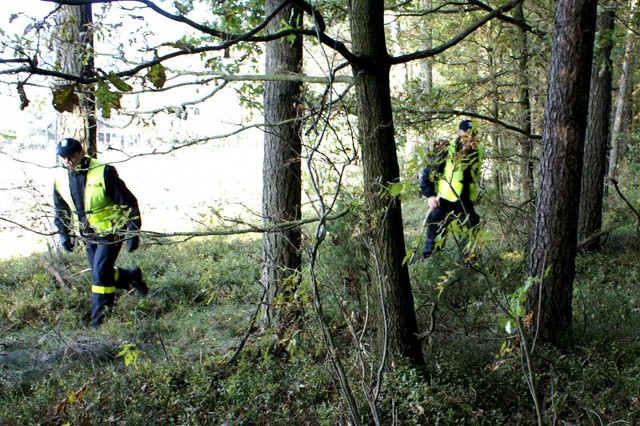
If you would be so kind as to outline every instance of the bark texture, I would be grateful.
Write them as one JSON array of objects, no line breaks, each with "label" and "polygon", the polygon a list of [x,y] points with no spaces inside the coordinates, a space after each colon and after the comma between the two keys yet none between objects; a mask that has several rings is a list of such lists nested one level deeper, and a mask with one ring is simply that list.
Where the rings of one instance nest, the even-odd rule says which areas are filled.
[{"label": "bark texture", "polygon": [[[262,213],[265,226],[272,226],[301,219],[301,122],[299,118],[299,110],[301,106],[302,81],[266,81],[264,89],[264,114],[267,125],[264,136],[263,185]],[[263,252],[262,283],[265,288],[265,296],[262,322],[264,326],[283,320],[291,314],[288,310],[300,278],[301,258],[300,248],[301,230],[296,227],[287,230],[268,232],[263,235]],[[303,56],[301,37],[295,37],[292,41],[289,37],[266,43],[266,74],[297,74],[301,72]],[[283,20],[293,27],[300,26],[302,17],[299,10],[288,5],[270,22],[267,28],[271,33],[281,30]],[[280,0],[266,0],[265,11],[267,15],[280,5]],[[275,300],[281,300],[285,303],[280,306],[274,306]]]},{"label": "bark texture", "polygon": [[541,282],[534,286],[526,302],[529,324],[539,340],[561,347],[568,343],[572,324],[572,295],[575,272],[575,262],[580,190],[583,163],[582,159],[589,97],[589,85],[596,16],[597,0],[558,0],[555,12],[555,24],[548,92],[544,121],[539,189],[537,196],[534,230],[529,260],[529,276],[541,278]]},{"label": "bark texture", "polygon": [[402,358],[418,365],[424,362],[417,334],[417,324],[407,265],[402,263],[406,253],[400,200],[389,195],[385,188],[388,184],[399,180],[399,168],[394,136],[389,78],[390,62],[385,43],[384,22],[384,0],[351,0],[350,5],[350,21],[354,53],[361,59],[353,65],[359,122],[359,134],[362,157],[365,199],[369,219],[371,252],[371,275],[378,298],[377,320],[376,324],[379,337],[379,353],[387,355],[391,365]]},{"label": "bark texture", "polygon": [[[92,4],[75,6],[61,5],[55,17],[57,26],[54,36],[55,43],[57,50],[57,59],[63,72],[72,75],[82,77],[91,77],[95,74],[93,43],[93,27]],[[82,141],[88,154],[93,157],[97,157],[97,121],[95,109],[95,98],[92,87],[77,87],[75,92],[79,94],[79,106],[72,112],[65,112],[60,114],[56,132],[58,140],[65,137],[72,137]],[[74,82],[62,81],[57,84],[69,85]]]},{"label": "bark texture", "polygon": [[614,27],[614,9],[604,9],[598,17],[596,26],[601,42],[596,45],[600,47],[595,51],[590,86],[589,112],[584,152],[584,162],[581,191],[578,236],[578,241],[589,241],[586,248],[591,250],[599,248],[599,238],[589,238],[601,230],[604,192],[604,181],[607,169],[607,149],[609,140],[610,118],[612,102],[612,67],[611,56],[612,46],[610,34]]}]

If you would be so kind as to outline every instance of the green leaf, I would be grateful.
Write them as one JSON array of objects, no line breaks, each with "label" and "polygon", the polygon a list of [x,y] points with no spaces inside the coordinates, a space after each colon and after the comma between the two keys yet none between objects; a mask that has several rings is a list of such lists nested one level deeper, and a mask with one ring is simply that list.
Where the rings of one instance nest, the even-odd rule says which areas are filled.
[{"label": "green leaf", "polygon": [[61,113],[64,112],[73,112],[74,108],[79,105],[80,101],[78,96],[75,92],[75,87],[72,85],[65,85],[57,87],[53,91],[53,96],[52,103],[55,110]]},{"label": "green leaf", "polygon": [[505,326],[505,330],[508,334],[512,334],[516,328],[514,321],[509,319],[509,320],[506,321]]},{"label": "green leaf", "polygon": [[393,196],[391,197],[396,197],[402,194],[404,186],[402,182],[396,182],[398,183],[393,183],[389,186],[388,191],[389,189],[389,195]]},{"label": "green leaf", "polygon": [[96,93],[95,93],[97,105],[101,112],[103,117],[107,119],[111,117],[111,110],[115,108],[115,109],[119,109],[121,107],[120,102],[122,95],[121,93],[112,92],[109,87],[110,86],[101,80],[97,85]]},{"label": "green leaf", "polygon": [[9,133],[7,133],[0,131],[0,138],[2,138],[6,140],[13,140],[17,138],[15,134]]},{"label": "green leaf", "polygon": [[163,87],[166,81],[166,74],[165,67],[159,63],[152,66],[149,70],[148,76],[151,82],[156,89],[159,89]]},{"label": "green leaf", "polygon": [[407,263],[411,258],[411,257],[415,252],[415,250],[408,250],[404,257],[402,261],[402,265],[408,264]]},{"label": "green leaf", "polygon": [[133,88],[113,72],[110,72],[107,76],[108,81],[117,89],[121,91],[122,92],[128,92],[132,91]]},{"label": "green leaf", "polygon": [[178,11],[180,14],[185,15],[189,13],[189,11],[193,9],[193,6],[189,4],[187,5],[184,4],[177,1],[174,1],[174,6]]},{"label": "green leaf", "polygon": [[139,351],[134,343],[126,343],[123,347],[117,356],[123,358],[124,362],[127,367],[132,364],[137,370],[137,360],[139,355]]}]

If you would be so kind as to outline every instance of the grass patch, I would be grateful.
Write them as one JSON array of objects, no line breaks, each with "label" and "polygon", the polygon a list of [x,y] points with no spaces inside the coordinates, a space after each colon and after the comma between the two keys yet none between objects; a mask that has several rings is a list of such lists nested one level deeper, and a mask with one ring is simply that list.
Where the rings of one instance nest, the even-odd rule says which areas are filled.
[{"label": "grass patch", "polygon": [[[152,246],[121,257],[122,266],[141,265],[151,290],[146,299],[120,293],[114,312],[99,331],[91,330],[88,317],[90,280],[83,253],[64,254],[52,260],[50,255],[37,255],[0,263],[0,424],[155,424],[334,425],[351,423],[349,411],[314,312],[310,290],[305,276],[298,292],[303,321],[277,330],[248,330],[261,295],[260,276],[260,242],[248,240],[224,240],[217,238],[164,246]],[[522,250],[502,240],[495,221],[485,223],[492,237],[478,259],[479,269],[465,267],[453,243],[427,260],[409,264],[426,364],[422,370],[400,366],[385,371],[377,388],[377,365],[368,355],[374,336],[366,322],[369,291],[366,250],[356,237],[358,224],[346,219],[330,224],[316,274],[323,298],[325,321],[331,327],[363,424],[372,422],[372,398],[376,389],[376,414],[381,424],[425,425],[430,424],[529,425],[535,422],[535,412],[526,382],[517,340],[504,329],[504,314],[500,308],[523,282],[526,268]],[[560,424],[637,423],[640,410],[640,339],[636,336],[640,321],[638,283],[640,254],[626,246],[578,256],[574,303],[574,349],[564,354],[549,348],[538,346],[532,362],[536,381],[548,421]],[[424,203],[406,202],[407,246],[420,243]],[[47,271],[54,264],[68,286],[63,286]],[[361,340],[355,346],[352,331]]]}]

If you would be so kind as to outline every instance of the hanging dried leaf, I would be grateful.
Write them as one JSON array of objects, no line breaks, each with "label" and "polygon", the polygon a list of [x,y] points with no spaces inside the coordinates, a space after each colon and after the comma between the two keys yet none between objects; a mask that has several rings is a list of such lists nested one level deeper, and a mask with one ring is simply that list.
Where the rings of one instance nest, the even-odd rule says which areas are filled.
[{"label": "hanging dried leaf", "polygon": [[19,84],[17,87],[20,99],[20,109],[23,110],[28,107],[29,103],[30,103],[29,99],[27,97],[23,84]]},{"label": "hanging dried leaf", "polygon": [[72,85],[65,85],[57,87],[53,91],[53,98],[52,103],[55,110],[61,113],[64,112],[73,112],[74,108],[79,105],[80,101],[78,96],[75,91],[75,87]]}]

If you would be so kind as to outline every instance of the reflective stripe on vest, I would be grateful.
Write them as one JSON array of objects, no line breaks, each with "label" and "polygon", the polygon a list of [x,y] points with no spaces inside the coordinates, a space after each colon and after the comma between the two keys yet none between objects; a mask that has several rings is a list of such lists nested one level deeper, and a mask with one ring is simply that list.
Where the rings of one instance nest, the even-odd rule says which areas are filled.
[{"label": "reflective stripe on vest", "polygon": [[[91,158],[86,178],[84,201],[84,207],[88,223],[97,233],[102,234],[112,233],[123,227],[128,219],[128,215],[107,196],[105,192],[104,172],[105,164]],[[61,196],[73,210],[76,227],[78,223],[77,210],[69,189],[69,175],[67,170],[63,169],[61,173],[56,180],[56,188]]]},{"label": "reflective stripe on vest", "polygon": [[477,182],[484,153],[483,149],[480,145],[477,149],[477,161],[472,162],[470,157],[456,152],[456,142],[452,141],[449,145],[445,162],[444,171],[441,178],[437,181],[438,196],[446,200],[453,202],[458,201],[463,189],[464,170],[471,165],[472,182],[469,186],[469,199],[474,202],[478,197]]}]

